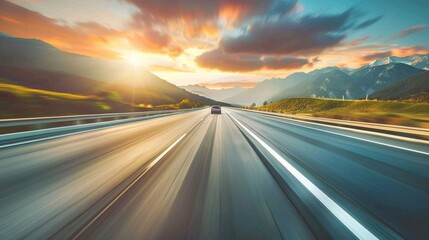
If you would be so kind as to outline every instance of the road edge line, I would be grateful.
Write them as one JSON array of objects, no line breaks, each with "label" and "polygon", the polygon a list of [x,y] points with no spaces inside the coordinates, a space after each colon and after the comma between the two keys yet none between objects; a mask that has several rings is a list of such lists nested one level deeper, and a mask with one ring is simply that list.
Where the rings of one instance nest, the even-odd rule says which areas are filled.
[{"label": "road edge line", "polygon": [[[314,130],[331,134],[344,137],[367,142],[380,145],[382,146],[394,148],[402,150],[416,153],[424,155],[429,155],[429,152],[426,152],[414,149],[398,146],[391,144],[384,143],[376,141],[363,138],[346,135],[347,134],[338,133],[313,127],[301,125],[296,123],[286,122],[284,123],[288,124]],[[335,126],[325,125],[317,123],[307,122],[294,119],[286,119],[288,120],[301,123],[308,123],[318,125],[325,127],[337,128],[338,129],[348,131],[353,131],[357,129],[344,129],[338,128]],[[285,118],[278,116],[270,116],[275,119],[284,120]],[[356,132],[364,134],[368,134],[369,133],[361,132],[357,132],[362,130],[358,130],[354,132]],[[387,137],[385,136],[380,136],[383,137]],[[395,139],[398,140],[402,140],[400,139]],[[428,144],[426,143],[421,143],[424,144]],[[375,133],[374,136],[376,136]]]},{"label": "road edge line", "polygon": [[253,138],[263,147],[288,171],[318,200],[344,225],[359,239],[379,239],[355,219],[335,202],[300,172],[288,162],[273,149],[234,117],[228,113],[229,116]]}]

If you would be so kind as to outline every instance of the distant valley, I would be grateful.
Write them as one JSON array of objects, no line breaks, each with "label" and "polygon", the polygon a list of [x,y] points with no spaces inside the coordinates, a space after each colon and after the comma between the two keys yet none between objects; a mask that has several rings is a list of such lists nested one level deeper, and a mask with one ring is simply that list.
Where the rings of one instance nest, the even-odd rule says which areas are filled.
[{"label": "distant valley", "polygon": [[246,88],[238,87],[229,88],[217,89],[211,89],[204,86],[201,86],[196,84],[194,85],[178,86],[181,88],[193,93],[219,101],[224,101],[232,97],[241,93],[246,90]]}]

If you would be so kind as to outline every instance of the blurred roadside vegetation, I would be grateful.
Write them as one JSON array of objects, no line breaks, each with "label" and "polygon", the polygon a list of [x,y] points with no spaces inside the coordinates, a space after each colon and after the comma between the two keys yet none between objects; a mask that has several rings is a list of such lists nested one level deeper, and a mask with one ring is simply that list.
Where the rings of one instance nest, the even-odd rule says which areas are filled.
[{"label": "blurred roadside vegetation", "polygon": [[369,100],[347,100],[329,99],[307,98],[288,98],[258,107],[245,107],[248,109],[281,113],[303,115],[338,119],[359,121],[386,124],[390,124],[425,128],[429,128],[429,103],[422,103],[399,101]]},{"label": "blurred roadside vegetation", "polygon": [[117,93],[112,91],[102,91],[90,96],[35,89],[7,83],[0,83],[0,118],[12,118],[35,117],[67,115],[110,113],[136,111],[165,110],[181,109],[203,107],[204,104],[194,102],[188,99],[183,99],[180,103],[156,106],[149,103],[141,103],[133,105],[123,101],[121,96]]}]

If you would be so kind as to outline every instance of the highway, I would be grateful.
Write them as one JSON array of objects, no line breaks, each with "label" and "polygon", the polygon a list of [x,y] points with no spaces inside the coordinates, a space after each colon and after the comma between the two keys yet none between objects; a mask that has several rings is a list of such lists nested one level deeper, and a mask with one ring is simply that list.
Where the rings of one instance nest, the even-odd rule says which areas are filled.
[{"label": "highway", "polygon": [[62,137],[11,145],[0,149],[0,239],[429,239],[429,144],[408,141],[262,114],[224,107],[221,115],[211,115],[209,109],[205,109],[147,119]]}]

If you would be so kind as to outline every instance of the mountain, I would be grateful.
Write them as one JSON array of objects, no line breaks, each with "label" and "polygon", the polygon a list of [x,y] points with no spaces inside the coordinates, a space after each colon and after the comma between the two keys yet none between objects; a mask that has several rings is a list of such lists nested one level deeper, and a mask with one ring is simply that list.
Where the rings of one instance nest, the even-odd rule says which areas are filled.
[{"label": "mountain", "polygon": [[359,96],[362,91],[357,87],[353,85],[351,78],[348,70],[336,67],[326,67],[328,68],[317,69],[307,73],[300,72],[294,73],[285,78],[276,78],[262,81],[253,88],[247,90],[237,95],[224,100],[227,102],[248,105],[255,103],[260,106],[265,101],[276,101],[283,98],[292,97],[316,96],[321,97],[330,97],[341,98],[344,94],[346,98],[353,98]]},{"label": "mountain", "polygon": [[365,94],[371,94],[376,91],[394,82],[425,70],[418,69],[409,65],[401,63],[391,63],[389,64],[371,67],[362,68],[351,75],[353,82],[363,90]]},{"label": "mountain", "polygon": [[108,90],[109,86],[108,82],[98,81],[93,79],[62,73],[52,72],[44,70],[28,68],[20,68],[8,66],[0,66],[0,82],[24,86],[28,88],[67,93],[87,95],[94,95],[104,90]]},{"label": "mountain", "polygon": [[137,69],[119,61],[94,58],[62,51],[47,43],[36,39],[24,39],[1,35],[0,40],[0,78],[31,88],[55,91],[61,91],[79,94],[84,94],[102,91],[113,91],[121,95],[123,101],[138,103],[149,103],[153,105],[176,103],[186,98],[196,102],[212,105],[221,103],[186,91],[166,81],[143,69]]},{"label": "mountain", "polygon": [[269,102],[292,97],[312,97],[335,98],[357,99],[362,98],[394,82],[425,70],[423,70],[401,63],[390,63],[385,65],[371,66],[367,65],[359,69],[347,69],[335,67],[330,67],[319,69],[306,73],[300,72],[292,74],[285,78],[281,78],[265,80],[255,86],[254,88],[246,90],[235,96],[225,99],[227,102],[245,105],[251,105],[253,102],[260,106],[265,100]]},{"label": "mountain", "polygon": [[196,84],[194,85],[178,86],[181,88],[186,90],[186,91],[210,98],[219,101],[224,101],[224,100],[236,95],[246,90],[245,88],[239,87],[228,88],[218,89],[211,89],[204,86],[201,86]]},{"label": "mountain", "polygon": [[429,70],[429,54],[416,54],[411,56],[403,57],[398,57],[392,56],[376,60],[367,66],[372,67],[383,65],[395,63],[401,63],[405,64],[421,69]]},{"label": "mountain", "polygon": [[361,97],[363,93],[362,89],[357,85],[353,83],[352,79],[349,75],[339,69],[335,69],[328,72],[319,75],[313,78],[310,78],[306,85],[304,96],[308,96],[328,98],[340,98],[355,99]]},{"label": "mountain", "polygon": [[262,105],[264,101],[268,101],[272,96],[279,93],[285,89],[293,87],[300,83],[302,81],[306,79],[307,75],[301,72],[297,72],[299,73],[294,73],[285,78],[274,78],[263,81],[259,83],[253,88],[248,89],[236,95],[229,98],[225,99],[226,102],[244,105],[250,105],[255,102],[258,105]]},{"label": "mountain", "polygon": [[370,95],[370,99],[395,100],[408,100],[429,102],[429,71],[424,71],[395,82],[377,91]]},{"label": "mountain", "polygon": [[339,68],[339,69],[349,75],[350,75],[357,71],[358,70],[360,69],[358,68],[352,68],[342,67],[344,68]]},{"label": "mountain", "polygon": [[341,69],[337,68],[326,68],[324,69],[316,70],[308,73],[305,80],[291,88],[283,89],[283,91],[278,94],[273,96],[269,101],[276,101],[284,98],[295,97],[311,97],[334,98],[339,98],[354,99],[359,98],[363,94],[361,89],[355,84],[353,82],[350,76]]},{"label": "mountain", "polygon": [[13,38],[13,36],[6,34],[2,32],[0,32],[0,37],[9,37]]}]

